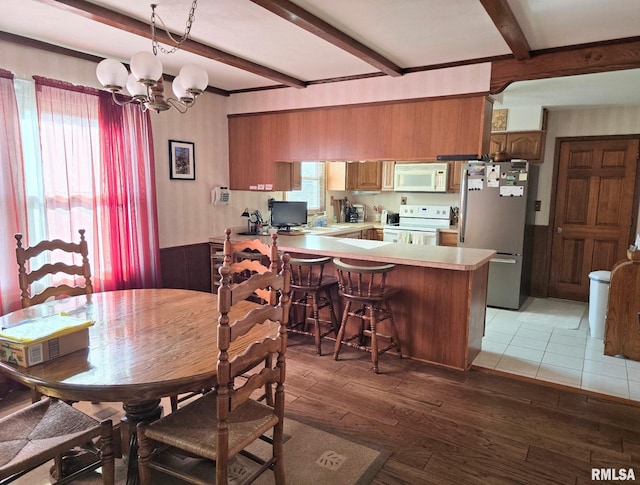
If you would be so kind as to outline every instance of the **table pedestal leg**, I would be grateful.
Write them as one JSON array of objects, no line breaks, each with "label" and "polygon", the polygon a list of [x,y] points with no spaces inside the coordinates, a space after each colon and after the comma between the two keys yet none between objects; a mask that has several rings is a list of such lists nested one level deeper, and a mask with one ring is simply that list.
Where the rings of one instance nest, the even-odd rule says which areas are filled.
[{"label": "table pedestal leg", "polygon": [[127,463],[127,484],[138,484],[137,457],[137,445],[136,426],[138,422],[145,421],[150,422],[161,418],[163,408],[160,405],[160,399],[156,400],[139,402],[137,403],[125,403],[123,406],[126,414],[121,420],[121,433],[123,457]]}]

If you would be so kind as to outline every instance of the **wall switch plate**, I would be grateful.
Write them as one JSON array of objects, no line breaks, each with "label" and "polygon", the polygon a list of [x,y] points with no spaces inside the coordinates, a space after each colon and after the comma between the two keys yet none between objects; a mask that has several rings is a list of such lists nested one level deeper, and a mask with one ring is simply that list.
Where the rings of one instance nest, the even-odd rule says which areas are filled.
[{"label": "wall switch plate", "polygon": [[405,197],[401,197],[401,201],[400,204],[402,205],[406,205],[407,203],[407,198]]}]

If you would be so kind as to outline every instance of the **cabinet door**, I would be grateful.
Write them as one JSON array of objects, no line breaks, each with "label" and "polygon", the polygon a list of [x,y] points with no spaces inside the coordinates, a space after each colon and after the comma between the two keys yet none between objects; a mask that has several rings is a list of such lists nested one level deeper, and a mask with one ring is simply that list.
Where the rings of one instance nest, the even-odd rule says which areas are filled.
[{"label": "cabinet door", "polygon": [[439,232],[439,240],[438,245],[443,246],[457,246],[458,233],[453,232]]},{"label": "cabinet door", "polygon": [[343,191],[346,190],[346,162],[325,162],[325,170],[327,186],[327,190]]},{"label": "cabinet door", "polygon": [[274,166],[275,174],[275,178],[273,188],[276,191],[280,191],[301,190],[301,162],[275,162]]},{"label": "cabinet door", "polygon": [[359,170],[360,162],[346,162],[346,175],[345,190],[357,190],[358,186],[358,182]]},{"label": "cabinet door", "polygon": [[355,166],[355,172],[357,176],[354,190],[380,190],[381,188],[382,179],[381,162],[373,161],[375,162],[356,163],[350,164]]},{"label": "cabinet door", "polygon": [[489,153],[492,155],[502,152],[506,151],[507,143],[507,133],[492,133],[490,140],[490,149]]},{"label": "cabinet door", "polygon": [[302,188],[301,162],[292,162],[290,172],[291,182],[291,186],[290,190],[301,190]]},{"label": "cabinet door", "polygon": [[455,161],[453,162],[449,162],[449,167],[448,192],[460,192],[461,175],[462,167],[465,161]]},{"label": "cabinet door", "polygon": [[381,190],[385,191],[386,190],[394,190],[394,175],[395,161],[382,161],[382,175]]},{"label": "cabinet door", "polygon": [[519,158],[529,160],[538,160],[542,159],[543,131],[534,131],[532,132],[507,133],[507,145],[506,150],[512,158]]}]

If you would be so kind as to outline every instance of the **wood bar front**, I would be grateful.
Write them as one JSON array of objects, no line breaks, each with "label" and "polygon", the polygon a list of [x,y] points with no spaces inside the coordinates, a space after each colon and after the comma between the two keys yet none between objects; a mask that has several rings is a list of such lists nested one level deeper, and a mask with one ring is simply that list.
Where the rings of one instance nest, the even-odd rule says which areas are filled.
[{"label": "wood bar front", "polygon": [[[489,261],[494,255],[495,251],[436,246],[424,246],[342,238],[306,235],[302,236],[279,236],[278,247],[294,256],[323,256],[338,257],[355,262],[386,263],[396,264],[396,269],[387,276],[389,284],[403,289],[391,302],[404,356],[414,359],[460,370],[467,370],[481,349],[481,340],[484,334]],[[211,238],[211,244],[221,243],[223,237]]]}]

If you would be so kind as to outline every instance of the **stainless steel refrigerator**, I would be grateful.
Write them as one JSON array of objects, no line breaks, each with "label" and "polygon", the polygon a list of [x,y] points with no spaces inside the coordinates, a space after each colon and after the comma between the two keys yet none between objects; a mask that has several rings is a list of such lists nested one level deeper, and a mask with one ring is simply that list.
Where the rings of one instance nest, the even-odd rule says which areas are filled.
[{"label": "stainless steel refrigerator", "polygon": [[463,165],[461,180],[461,193],[458,247],[492,249],[498,253],[490,262],[487,304],[490,306],[518,310],[527,297],[530,289],[531,259],[531,243],[535,214],[535,203],[537,183],[537,166],[522,160],[513,160],[509,162],[473,162]]}]

